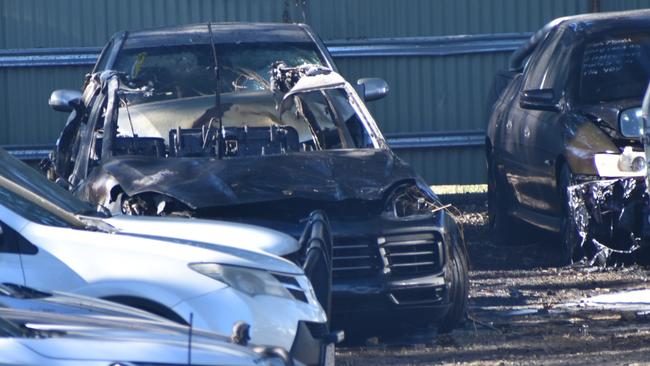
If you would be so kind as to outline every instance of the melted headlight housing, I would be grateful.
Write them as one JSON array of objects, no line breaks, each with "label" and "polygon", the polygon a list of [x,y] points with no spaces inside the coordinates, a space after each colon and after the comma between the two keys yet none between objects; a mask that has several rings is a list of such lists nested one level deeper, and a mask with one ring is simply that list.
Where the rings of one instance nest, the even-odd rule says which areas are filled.
[{"label": "melted headlight housing", "polygon": [[403,184],[395,188],[387,200],[384,211],[384,215],[389,218],[401,220],[408,219],[417,219],[431,214],[433,210],[442,205],[433,197],[415,184]]},{"label": "melted headlight housing", "polygon": [[127,196],[123,193],[119,200],[119,208],[122,214],[140,216],[140,215],[155,216],[165,216],[169,215],[182,216],[190,216],[191,211],[186,205],[171,197],[156,193],[143,193],[132,196]]}]

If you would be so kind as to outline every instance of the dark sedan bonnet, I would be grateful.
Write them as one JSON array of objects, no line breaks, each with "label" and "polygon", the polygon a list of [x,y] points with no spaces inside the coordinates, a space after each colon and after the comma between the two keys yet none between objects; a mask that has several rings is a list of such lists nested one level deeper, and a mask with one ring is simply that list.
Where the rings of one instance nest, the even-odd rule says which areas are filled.
[{"label": "dark sedan bonnet", "polygon": [[577,108],[579,113],[599,119],[603,121],[613,129],[620,133],[619,118],[619,114],[623,111],[630,108],[640,107],[641,103],[641,98],[631,98],[633,99],[628,99],[596,104],[592,104],[582,107]]},{"label": "dark sedan bonnet", "polygon": [[388,189],[399,181],[418,179],[412,169],[388,150],[378,149],[363,149],[293,153],[289,154],[224,159],[206,158],[154,158],[131,156],[114,157],[103,165],[103,170],[117,180],[125,193],[131,196],[146,192],[155,192],[172,197],[194,209],[296,198],[331,201],[354,199],[374,200],[382,198]]}]

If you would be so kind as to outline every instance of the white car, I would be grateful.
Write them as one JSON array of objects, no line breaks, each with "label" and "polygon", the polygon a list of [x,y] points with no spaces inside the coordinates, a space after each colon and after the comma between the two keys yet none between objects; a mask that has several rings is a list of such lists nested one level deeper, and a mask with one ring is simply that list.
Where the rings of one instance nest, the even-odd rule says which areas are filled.
[{"label": "white car", "polygon": [[[229,336],[235,322],[243,321],[251,325],[251,343],[281,347],[305,364],[321,364],[333,356],[332,338],[327,331],[327,316],[317,300],[311,285],[301,268],[282,258],[254,249],[259,238],[259,249],[282,248],[272,242],[287,241],[287,246],[296,245],[289,237],[253,226],[233,225],[230,230],[214,230],[212,241],[196,241],[197,235],[182,233],[204,227],[207,223],[182,226],[178,223],[189,223],[187,219],[141,219],[129,233],[127,221],[134,218],[105,218],[89,205],[79,200],[26,165],[0,149],[0,225],[3,232],[0,239],[0,279],[5,282],[20,283],[30,287],[62,291],[110,300],[142,309],[181,323],[188,323],[192,315],[195,326]],[[278,249],[278,255],[287,249]]]},{"label": "white car", "polygon": [[0,365],[41,366],[67,366],[156,364],[160,365],[187,364],[204,365],[283,366],[291,364],[293,360],[284,352],[276,349],[260,347],[254,348],[234,344],[233,340],[215,334],[174,323],[149,313],[107,301],[62,293],[49,293],[13,284],[0,284]]}]

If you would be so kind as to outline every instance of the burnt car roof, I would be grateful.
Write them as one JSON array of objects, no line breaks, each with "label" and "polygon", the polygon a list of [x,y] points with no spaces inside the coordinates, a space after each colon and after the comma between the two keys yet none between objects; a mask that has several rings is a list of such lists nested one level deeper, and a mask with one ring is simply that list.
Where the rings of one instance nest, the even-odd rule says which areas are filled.
[{"label": "burnt car roof", "polygon": [[[265,42],[282,43],[297,43],[314,42],[304,24],[268,23],[244,23],[234,22],[232,23],[211,23],[212,32],[216,43],[243,43],[250,42],[261,43]],[[163,45],[190,44],[203,44],[210,43],[210,35],[207,22],[195,24],[155,28],[129,32],[124,47],[128,48],[151,47]]]},{"label": "burnt car roof", "polygon": [[606,32],[612,29],[621,27],[632,28],[642,26],[647,26],[650,19],[650,9],[646,10],[640,10],[616,12],[583,14],[561,18],[556,26],[561,27],[566,27],[577,33],[592,34]]},{"label": "burnt car roof", "polygon": [[526,42],[514,52],[510,59],[510,69],[519,69],[523,66],[523,62],[526,58],[549,33],[554,29],[562,27],[576,33],[578,33],[588,36],[604,33],[623,27],[627,29],[642,28],[647,28],[650,24],[650,9],[638,10],[615,12],[595,13],[582,14],[558,18],[551,21],[539,30]]},{"label": "burnt car roof", "polygon": [[639,10],[633,10],[613,12],[591,13],[580,14],[563,17],[558,19],[562,19],[561,23],[564,24],[571,23],[575,24],[582,23],[590,23],[596,26],[604,22],[608,23],[613,22],[625,22],[636,19],[646,19],[650,14],[650,9],[641,9]]}]

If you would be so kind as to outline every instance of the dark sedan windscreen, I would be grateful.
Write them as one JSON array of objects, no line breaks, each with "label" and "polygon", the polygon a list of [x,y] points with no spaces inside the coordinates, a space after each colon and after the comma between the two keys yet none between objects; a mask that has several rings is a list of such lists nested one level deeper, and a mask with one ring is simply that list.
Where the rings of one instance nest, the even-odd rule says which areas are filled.
[{"label": "dark sedan windscreen", "polygon": [[588,42],[585,47],[582,62],[582,68],[580,84],[580,97],[583,102],[603,102],[631,98],[640,98],[645,92],[650,75],[650,32],[643,32],[635,31],[601,36]]}]

